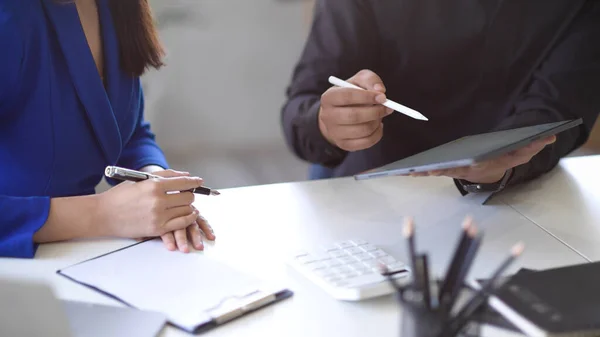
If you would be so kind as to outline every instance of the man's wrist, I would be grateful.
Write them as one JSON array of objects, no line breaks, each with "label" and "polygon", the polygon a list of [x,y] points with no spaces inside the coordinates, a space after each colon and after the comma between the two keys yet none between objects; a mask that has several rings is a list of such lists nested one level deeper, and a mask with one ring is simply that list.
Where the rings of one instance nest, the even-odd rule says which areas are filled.
[{"label": "man's wrist", "polygon": [[327,166],[335,166],[342,162],[348,152],[336,146],[332,140],[328,137],[326,127],[322,122],[320,118],[320,113],[321,109],[320,102],[316,102],[310,109],[309,114],[311,121],[312,127],[308,128],[311,130],[311,142],[314,147],[320,149],[319,155],[314,158],[312,162]]},{"label": "man's wrist", "polygon": [[465,191],[469,193],[492,192],[498,192],[504,189],[508,185],[515,169],[511,168],[511,169],[506,170],[503,176],[499,181],[492,183],[475,183],[464,180],[457,180],[458,182]]},{"label": "man's wrist", "polygon": [[331,144],[329,145],[335,146],[337,147],[334,141],[329,136],[327,128],[323,121],[320,119],[321,107],[317,116],[318,122],[319,130],[324,138]]}]

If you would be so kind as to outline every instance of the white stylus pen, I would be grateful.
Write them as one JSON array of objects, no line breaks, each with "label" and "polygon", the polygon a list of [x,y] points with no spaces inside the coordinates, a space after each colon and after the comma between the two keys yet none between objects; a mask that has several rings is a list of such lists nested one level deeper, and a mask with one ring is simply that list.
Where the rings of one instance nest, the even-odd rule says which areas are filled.
[{"label": "white stylus pen", "polygon": [[[404,114],[415,119],[427,121],[429,119],[417,111],[390,100],[388,99],[383,105],[396,111]],[[366,90],[353,84],[349,83],[334,76],[329,76],[329,82],[333,85],[340,87],[347,88],[353,88],[355,89]]]}]

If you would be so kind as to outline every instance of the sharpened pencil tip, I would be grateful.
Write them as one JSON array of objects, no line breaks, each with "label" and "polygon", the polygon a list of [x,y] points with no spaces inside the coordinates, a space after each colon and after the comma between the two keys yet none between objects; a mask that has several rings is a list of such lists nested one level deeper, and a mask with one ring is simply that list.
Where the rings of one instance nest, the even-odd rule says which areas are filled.
[{"label": "sharpened pencil tip", "polygon": [[463,222],[462,227],[465,231],[469,231],[468,230],[473,224],[473,220],[472,216],[468,215],[467,215]]},{"label": "sharpened pencil tip", "polygon": [[473,225],[468,228],[467,233],[469,236],[469,237],[473,238],[477,235],[478,231],[477,227],[474,225]]},{"label": "sharpened pencil tip", "polygon": [[525,247],[524,243],[520,242],[513,246],[511,250],[511,254],[516,257],[522,254],[525,248]]},{"label": "sharpened pencil tip", "polygon": [[412,217],[406,217],[404,222],[403,233],[405,237],[409,237],[413,235],[414,229],[414,225]]}]

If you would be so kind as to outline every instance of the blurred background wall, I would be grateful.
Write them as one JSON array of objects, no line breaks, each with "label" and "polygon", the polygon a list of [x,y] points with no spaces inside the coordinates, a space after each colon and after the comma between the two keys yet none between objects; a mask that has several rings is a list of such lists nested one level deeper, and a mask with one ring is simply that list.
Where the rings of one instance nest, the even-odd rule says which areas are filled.
[{"label": "blurred background wall", "polygon": [[308,1],[297,0],[151,0],[162,38],[168,51],[167,66],[158,72],[154,71],[144,76],[143,81],[146,98],[146,118],[151,122],[159,142],[173,168],[188,171],[203,177],[207,185],[221,188],[302,180],[307,177],[307,164],[296,159],[287,148],[280,128],[280,110],[285,98],[285,90],[295,63],[299,56],[307,33]]},{"label": "blurred background wall", "polygon": [[[289,181],[305,180],[307,176],[307,164],[296,159],[287,148],[280,128],[280,110],[285,98],[285,90],[307,34],[314,0],[150,0],[158,22],[160,33],[168,51],[167,66],[160,71],[147,74],[143,79],[146,98],[146,114],[173,168],[189,171],[204,178],[208,186],[224,188]],[[588,145],[573,155],[600,153],[600,124],[600,120]]]}]

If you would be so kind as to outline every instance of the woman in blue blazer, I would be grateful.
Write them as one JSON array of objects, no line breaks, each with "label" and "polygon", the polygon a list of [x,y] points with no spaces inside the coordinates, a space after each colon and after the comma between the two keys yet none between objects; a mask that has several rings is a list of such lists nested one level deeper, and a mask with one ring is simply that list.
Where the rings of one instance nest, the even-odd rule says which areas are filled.
[{"label": "woman in blue blazer", "polygon": [[[208,225],[193,207],[193,193],[166,193],[194,188],[202,185],[202,179],[168,169],[168,165],[144,117],[144,100],[139,78],[148,67],[160,68],[163,51],[158,40],[147,0],[0,0],[0,257],[33,257],[38,243],[67,240],[76,238],[109,236],[133,238],[161,236],[168,249],[188,252],[190,242],[196,249],[202,249],[201,229],[209,239],[214,239]],[[101,180],[107,164],[151,172],[166,178],[138,183],[122,183],[101,194],[95,194],[95,187]]]}]

